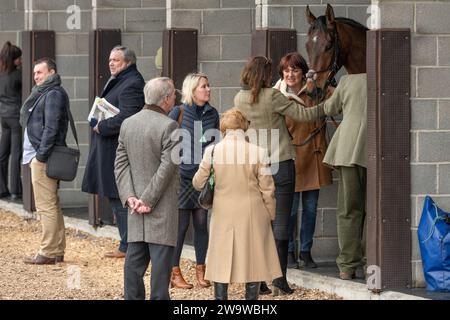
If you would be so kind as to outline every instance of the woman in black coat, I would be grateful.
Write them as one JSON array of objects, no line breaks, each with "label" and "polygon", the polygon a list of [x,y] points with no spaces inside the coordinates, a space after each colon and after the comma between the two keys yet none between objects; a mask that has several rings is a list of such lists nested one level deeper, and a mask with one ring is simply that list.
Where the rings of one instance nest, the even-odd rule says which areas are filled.
[{"label": "woman in black coat", "polygon": [[[0,198],[10,196],[12,200],[20,199],[22,194],[21,176],[20,172],[22,151],[22,130],[19,121],[19,117],[21,105],[22,84],[21,75],[21,60],[22,52],[20,48],[7,41],[4,45],[0,53],[0,116],[1,128],[0,151]],[[11,157],[10,188],[8,188],[8,169],[10,155]]]}]

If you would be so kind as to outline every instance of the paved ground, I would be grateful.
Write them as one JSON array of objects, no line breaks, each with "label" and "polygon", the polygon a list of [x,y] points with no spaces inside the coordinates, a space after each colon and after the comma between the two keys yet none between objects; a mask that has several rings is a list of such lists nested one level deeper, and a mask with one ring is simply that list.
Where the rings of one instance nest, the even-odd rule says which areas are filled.
[{"label": "paved ground", "polygon": [[[67,249],[64,263],[60,263],[56,265],[38,266],[27,265],[22,262],[23,256],[35,254],[38,248],[40,236],[40,222],[33,220],[26,220],[4,210],[0,210],[0,264],[2,268],[0,275],[0,299],[86,299],[90,300],[105,299],[123,299],[123,260],[107,259],[103,258],[103,253],[117,248],[117,241],[104,238],[97,238],[68,228],[66,232],[67,242]],[[308,299],[340,299],[339,297],[316,290],[309,290],[297,287],[294,295],[275,297],[269,296],[261,296],[261,299],[295,300]],[[189,300],[213,299],[213,288],[203,289],[196,286],[191,290],[171,289],[171,299]],[[195,284],[195,266],[190,260],[182,260],[182,268],[185,272],[187,280]],[[243,285],[235,284],[230,287],[229,294],[229,299],[243,299]],[[145,282],[148,287],[150,273],[147,272]]]}]

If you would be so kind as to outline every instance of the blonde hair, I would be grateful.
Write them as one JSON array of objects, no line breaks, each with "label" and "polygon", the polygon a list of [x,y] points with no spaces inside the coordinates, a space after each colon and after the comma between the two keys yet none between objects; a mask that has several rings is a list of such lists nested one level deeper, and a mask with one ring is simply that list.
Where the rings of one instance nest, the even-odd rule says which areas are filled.
[{"label": "blonde hair", "polygon": [[182,97],[181,102],[187,105],[193,105],[194,101],[193,98],[195,89],[197,88],[200,82],[201,78],[205,78],[209,82],[208,77],[206,74],[202,73],[189,73],[185,78],[183,82],[182,89]]},{"label": "blonde hair", "polygon": [[238,130],[240,129],[244,131],[244,132],[248,130],[249,126],[249,122],[247,116],[242,112],[236,108],[235,107],[228,110],[221,115],[220,122],[220,131],[224,134],[225,134],[227,130]]}]

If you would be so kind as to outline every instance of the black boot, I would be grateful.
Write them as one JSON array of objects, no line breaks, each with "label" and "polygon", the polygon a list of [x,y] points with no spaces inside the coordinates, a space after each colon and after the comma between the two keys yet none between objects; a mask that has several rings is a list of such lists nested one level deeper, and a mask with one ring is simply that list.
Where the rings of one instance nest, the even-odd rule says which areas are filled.
[{"label": "black boot", "polygon": [[286,275],[287,271],[288,249],[288,240],[275,240],[277,250],[281,269],[283,276],[279,278],[273,280],[273,291],[274,297],[280,294],[291,294],[295,291],[290,288],[287,282]]},{"label": "black boot", "polygon": [[261,282],[260,285],[259,294],[262,295],[267,295],[272,293],[272,290],[267,286],[266,282]]},{"label": "black boot", "polygon": [[222,283],[214,282],[214,288],[215,300],[228,300],[228,294],[227,292],[228,288],[228,284],[224,283]]},{"label": "black boot", "polygon": [[301,251],[300,254],[300,267],[311,268],[317,268],[317,264],[313,261],[310,251]]},{"label": "black boot", "polygon": [[251,283],[246,283],[245,286],[246,291],[245,292],[245,300],[258,300],[259,290],[260,286],[260,282],[249,282]]}]

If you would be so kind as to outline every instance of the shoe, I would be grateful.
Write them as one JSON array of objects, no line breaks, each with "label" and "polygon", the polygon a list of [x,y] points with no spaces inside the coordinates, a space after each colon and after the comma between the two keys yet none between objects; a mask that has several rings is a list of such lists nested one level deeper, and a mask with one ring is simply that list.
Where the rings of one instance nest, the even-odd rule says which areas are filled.
[{"label": "shoe", "polygon": [[172,268],[171,281],[170,281],[172,289],[173,287],[181,289],[192,289],[193,287],[193,285],[186,282],[182,275],[181,270],[179,267],[174,267]]},{"label": "shoe", "polygon": [[9,198],[11,201],[15,201],[20,200],[22,199],[22,195],[20,194],[11,194]]},{"label": "shoe", "polygon": [[261,282],[259,292],[260,295],[267,295],[272,294],[272,290],[267,286],[266,282]]},{"label": "shoe", "polygon": [[342,280],[351,280],[355,278],[355,272],[340,272],[339,274],[339,278]]},{"label": "shoe", "polygon": [[215,300],[228,300],[228,284],[226,283],[222,283],[214,282],[214,292]]},{"label": "shoe", "polygon": [[284,295],[289,295],[293,293],[294,291],[294,289],[290,288],[287,282],[286,278],[282,277],[275,279],[272,284],[273,284],[273,296]]},{"label": "shoe", "polygon": [[118,251],[110,252],[105,253],[104,257],[111,258],[125,258],[126,254],[126,253],[121,251],[117,250]]},{"label": "shoe", "polygon": [[251,282],[245,284],[245,300],[258,300],[258,299],[260,284],[259,282]]},{"label": "shoe", "polygon": [[300,267],[309,268],[317,268],[317,264],[313,261],[310,251],[301,251],[300,254],[299,258],[300,262],[299,265]]},{"label": "shoe", "polygon": [[296,261],[294,252],[288,252],[288,255],[287,268],[293,269],[298,267],[297,261]]},{"label": "shoe", "polygon": [[60,263],[64,262],[64,255],[60,255],[62,256],[56,256],[55,260],[57,262],[55,263]]},{"label": "shoe", "polygon": [[11,194],[8,192],[4,192],[0,194],[0,198],[5,198],[10,197]]},{"label": "shoe", "polygon": [[47,257],[37,254],[36,256],[32,257],[28,256],[24,258],[24,262],[25,264],[44,265],[51,265],[56,263],[56,258],[51,258]]},{"label": "shoe", "polygon": [[204,288],[210,287],[211,285],[211,283],[207,280],[204,279],[205,272],[206,268],[206,265],[202,264],[200,265],[196,265],[196,275],[197,281],[199,285],[200,286]]}]

